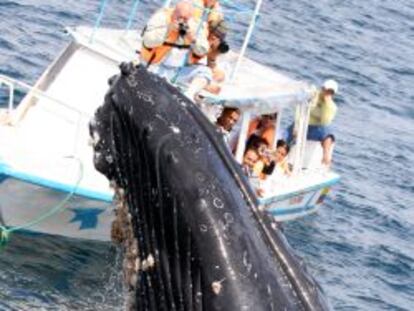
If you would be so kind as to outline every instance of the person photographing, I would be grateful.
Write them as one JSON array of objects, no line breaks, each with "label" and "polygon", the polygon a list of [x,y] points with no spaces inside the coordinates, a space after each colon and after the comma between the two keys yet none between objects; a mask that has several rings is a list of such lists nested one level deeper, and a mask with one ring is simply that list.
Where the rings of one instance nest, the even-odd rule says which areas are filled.
[{"label": "person photographing", "polygon": [[142,38],[142,48],[140,54],[141,63],[146,66],[151,71],[170,79],[176,74],[178,68],[196,64],[206,55],[209,49],[209,45],[207,39],[207,32],[206,27],[201,26],[199,33],[197,34],[198,26],[193,17],[194,13],[194,9],[191,3],[185,1],[181,1],[176,5],[174,9],[162,9],[158,11],[151,17],[143,31]]}]

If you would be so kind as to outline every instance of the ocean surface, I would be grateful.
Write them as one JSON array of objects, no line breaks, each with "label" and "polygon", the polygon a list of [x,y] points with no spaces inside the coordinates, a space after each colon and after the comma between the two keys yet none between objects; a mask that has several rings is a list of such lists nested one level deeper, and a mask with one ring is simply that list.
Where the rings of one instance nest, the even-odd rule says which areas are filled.
[{"label": "ocean surface", "polygon": [[[266,1],[248,52],[248,56],[294,77],[307,80],[318,85],[326,78],[333,78],[340,82],[340,91],[336,99],[339,109],[335,124],[337,143],[334,158],[334,166],[343,179],[317,214],[285,224],[285,232],[289,241],[323,289],[334,310],[414,310],[414,40],[414,0],[362,0]],[[15,234],[7,248],[0,255],[0,310],[122,310],[124,304],[120,257],[117,249],[105,243],[81,242],[59,237]],[[63,32],[64,26],[93,25],[98,14],[99,0],[62,1],[58,0],[0,0],[0,73],[33,83],[71,38]],[[103,26],[124,27],[132,1],[109,1]],[[233,47],[240,46],[242,35],[241,29],[247,26],[247,17],[229,14],[232,31],[229,41]],[[133,27],[142,27],[149,15],[159,4],[154,1],[142,1]],[[252,2],[240,1],[251,6]]]}]

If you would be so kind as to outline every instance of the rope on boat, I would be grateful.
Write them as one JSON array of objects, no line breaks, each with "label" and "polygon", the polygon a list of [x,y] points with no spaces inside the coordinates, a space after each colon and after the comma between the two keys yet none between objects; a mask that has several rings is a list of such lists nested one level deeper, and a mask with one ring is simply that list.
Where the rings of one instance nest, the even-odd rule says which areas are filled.
[{"label": "rope on boat", "polygon": [[93,43],[94,37],[96,32],[99,28],[101,23],[101,21],[104,15],[105,10],[108,0],[102,0],[101,3],[100,7],[99,14],[95,22],[94,28],[90,38],[90,43]]},{"label": "rope on boat", "polygon": [[78,188],[80,183],[83,178],[83,164],[80,159],[72,156],[66,158],[71,158],[77,161],[79,165],[78,177],[74,186],[72,190],[67,194],[65,198],[50,210],[42,214],[38,217],[22,225],[11,227],[7,227],[5,223],[3,222],[0,223],[0,251],[7,245],[10,239],[11,233],[21,230],[28,229],[40,223],[54,215],[62,211],[67,202],[74,196]]},{"label": "rope on boat", "polygon": [[135,17],[138,7],[140,0],[135,0],[132,7],[131,11],[129,15],[125,30],[127,31],[130,30],[131,27]]}]

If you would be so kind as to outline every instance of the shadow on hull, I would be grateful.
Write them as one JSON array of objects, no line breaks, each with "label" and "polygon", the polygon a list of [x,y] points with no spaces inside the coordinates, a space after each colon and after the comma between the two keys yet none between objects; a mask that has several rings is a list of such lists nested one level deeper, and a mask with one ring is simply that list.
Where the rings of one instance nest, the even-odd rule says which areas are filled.
[{"label": "shadow on hull", "polygon": [[117,218],[112,234],[123,243],[126,251],[124,266],[126,280],[129,285],[129,309],[142,310],[328,310],[319,288],[306,272],[302,264],[293,254],[283,235],[269,216],[257,209],[256,199],[239,167],[226,147],[221,136],[196,106],[164,80],[149,73],[145,69],[123,63],[120,76],[113,78],[103,106],[99,108],[91,125],[91,134],[95,142],[95,165],[117,188],[118,206]]}]

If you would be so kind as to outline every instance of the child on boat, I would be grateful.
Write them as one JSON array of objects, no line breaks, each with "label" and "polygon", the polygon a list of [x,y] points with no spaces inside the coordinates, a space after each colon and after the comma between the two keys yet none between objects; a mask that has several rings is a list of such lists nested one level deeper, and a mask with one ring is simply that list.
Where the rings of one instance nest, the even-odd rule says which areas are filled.
[{"label": "child on boat", "polygon": [[247,144],[247,148],[251,147],[252,148],[256,149],[258,152],[260,157],[253,168],[255,173],[261,179],[266,179],[266,175],[265,171],[269,168],[267,167],[271,164],[272,158],[272,152],[269,148],[269,145],[266,140],[260,137],[254,137],[254,139],[249,139],[248,143]]},{"label": "child on boat", "polygon": [[264,192],[261,186],[260,176],[255,171],[255,166],[258,162],[260,159],[260,155],[257,149],[253,147],[248,147],[246,150],[244,155],[242,164],[242,168],[245,174],[249,179],[249,181],[256,194],[259,196],[263,196]]},{"label": "child on boat", "polygon": [[272,151],[271,159],[270,163],[263,168],[261,174],[267,179],[262,182],[258,183],[256,191],[257,194],[262,197],[266,195],[275,185],[279,181],[290,176],[291,175],[291,171],[287,162],[287,155],[289,151],[289,145],[283,140],[278,140],[276,150]]},{"label": "child on boat", "polygon": [[289,152],[290,148],[286,141],[282,140],[278,140],[277,143],[276,149],[273,155],[273,159],[266,172],[269,176],[275,174],[281,176],[290,176],[291,172],[291,171],[287,162],[287,156]]},{"label": "child on boat", "polygon": [[246,150],[243,157],[242,166],[243,171],[247,177],[259,177],[254,173],[254,168],[255,164],[259,161],[260,156],[257,150],[258,149],[252,148],[254,147],[250,147],[246,149]]}]

